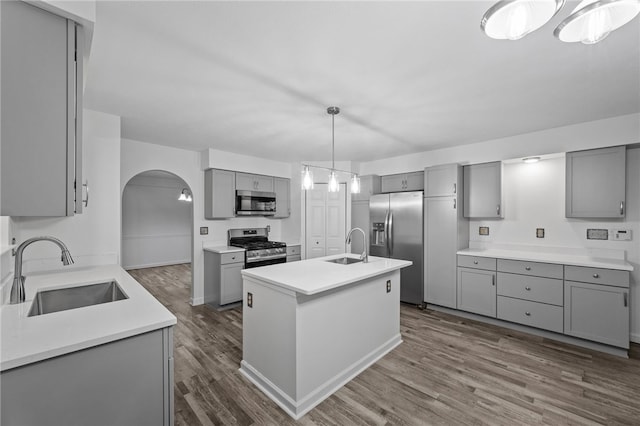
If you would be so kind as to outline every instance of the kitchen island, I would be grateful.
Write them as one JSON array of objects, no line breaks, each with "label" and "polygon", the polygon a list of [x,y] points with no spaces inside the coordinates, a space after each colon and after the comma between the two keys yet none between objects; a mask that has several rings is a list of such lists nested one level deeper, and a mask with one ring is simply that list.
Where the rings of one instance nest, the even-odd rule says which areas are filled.
[{"label": "kitchen island", "polygon": [[345,264],[330,262],[343,256],[357,261],[358,255],[342,254],[291,263],[287,263],[243,270],[243,358],[239,371],[252,382],[292,417],[298,419],[338,389],[401,343],[400,324],[400,269],[412,265],[407,261],[369,256],[369,263],[360,262]]}]

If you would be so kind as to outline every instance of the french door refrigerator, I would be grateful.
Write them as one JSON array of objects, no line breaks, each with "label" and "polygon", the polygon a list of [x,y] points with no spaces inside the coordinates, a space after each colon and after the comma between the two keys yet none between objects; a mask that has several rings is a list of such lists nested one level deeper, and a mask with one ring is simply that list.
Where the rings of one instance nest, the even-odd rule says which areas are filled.
[{"label": "french door refrigerator", "polygon": [[412,261],[413,265],[401,269],[401,278],[400,301],[418,305],[423,304],[423,192],[419,191],[372,195],[370,199],[370,255]]}]

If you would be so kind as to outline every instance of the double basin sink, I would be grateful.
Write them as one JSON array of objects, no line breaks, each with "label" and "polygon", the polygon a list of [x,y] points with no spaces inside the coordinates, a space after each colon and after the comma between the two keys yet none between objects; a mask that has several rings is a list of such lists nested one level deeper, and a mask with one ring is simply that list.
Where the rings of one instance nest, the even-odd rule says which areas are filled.
[{"label": "double basin sink", "polygon": [[47,314],[55,312],[100,304],[107,303],[128,299],[128,297],[124,292],[117,282],[112,280],[105,282],[72,287],[38,291],[28,313],[28,317]]}]

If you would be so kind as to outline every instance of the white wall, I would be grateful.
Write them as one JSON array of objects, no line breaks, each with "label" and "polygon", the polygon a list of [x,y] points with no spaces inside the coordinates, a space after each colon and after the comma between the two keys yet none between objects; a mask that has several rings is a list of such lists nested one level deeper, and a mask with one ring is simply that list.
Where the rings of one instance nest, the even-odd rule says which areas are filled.
[{"label": "white wall", "polygon": [[191,263],[192,203],[178,200],[178,196],[187,185],[183,180],[169,174],[160,175],[156,174],[149,176],[139,175],[131,179],[124,189],[122,204],[122,268],[132,269],[186,263]]},{"label": "white wall", "polygon": [[[35,236],[50,235],[61,239],[68,247],[75,262],[74,266],[118,263],[120,254],[120,192],[119,188],[120,164],[120,118],[115,116],[84,109],[83,150],[83,180],[88,180],[90,188],[90,198],[88,207],[84,209],[83,213],[72,217],[42,218],[12,217],[9,221],[9,239],[14,236],[18,243]],[[44,242],[29,246],[24,253],[23,273],[37,271],[63,268],[60,259],[60,251],[55,245]]]}]

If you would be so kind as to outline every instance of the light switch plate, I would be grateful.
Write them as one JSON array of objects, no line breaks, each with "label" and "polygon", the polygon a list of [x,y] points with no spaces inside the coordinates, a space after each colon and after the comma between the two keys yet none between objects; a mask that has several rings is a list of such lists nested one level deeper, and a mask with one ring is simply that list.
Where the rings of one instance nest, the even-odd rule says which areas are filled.
[{"label": "light switch plate", "polygon": [[632,238],[630,229],[613,229],[612,228],[611,233],[612,240],[619,241],[630,241]]},{"label": "light switch plate", "polygon": [[200,227],[200,235],[208,235],[208,227]]},{"label": "light switch plate", "polygon": [[479,235],[485,235],[483,236],[489,235],[489,227],[481,227],[483,226],[479,227]]},{"label": "light switch plate", "polygon": [[544,228],[536,228],[536,237],[539,238],[544,238],[545,236],[545,232]]},{"label": "light switch plate", "polygon": [[587,239],[596,240],[607,240],[608,238],[608,230],[606,229],[587,229]]}]

